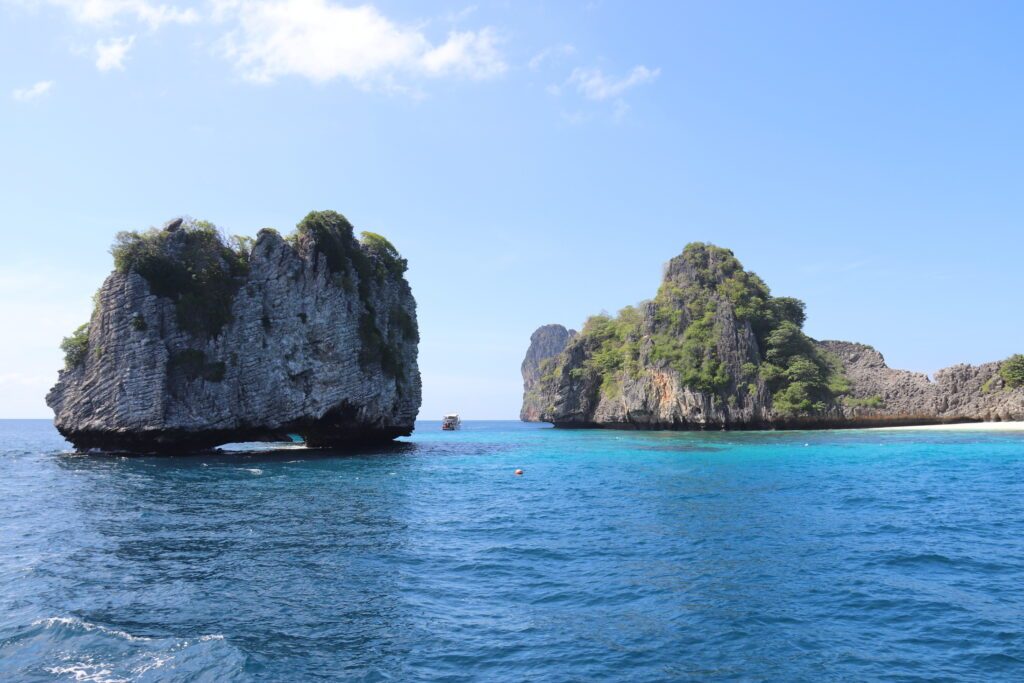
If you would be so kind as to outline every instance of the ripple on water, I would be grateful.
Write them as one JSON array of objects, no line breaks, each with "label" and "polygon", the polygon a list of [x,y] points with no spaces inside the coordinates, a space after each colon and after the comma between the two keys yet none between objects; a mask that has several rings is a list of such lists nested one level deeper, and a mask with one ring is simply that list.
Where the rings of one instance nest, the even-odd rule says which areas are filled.
[{"label": "ripple on water", "polygon": [[183,679],[206,677],[210,680],[242,680],[246,657],[241,651],[227,643],[223,635],[211,634],[190,638],[176,638],[139,635],[89,622],[72,616],[54,616],[35,620],[26,628],[6,636],[0,645],[0,674],[6,671],[10,680],[47,674],[64,679],[102,683],[164,680],[168,677]]},{"label": "ripple on water", "polygon": [[181,457],[100,457],[69,455],[50,425],[11,426],[0,421],[0,681],[307,680],[780,680],[1024,680],[1024,435],[948,437],[913,433],[693,434],[549,430],[514,423],[472,424],[451,435],[431,427],[392,447],[345,453],[247,446]]}]

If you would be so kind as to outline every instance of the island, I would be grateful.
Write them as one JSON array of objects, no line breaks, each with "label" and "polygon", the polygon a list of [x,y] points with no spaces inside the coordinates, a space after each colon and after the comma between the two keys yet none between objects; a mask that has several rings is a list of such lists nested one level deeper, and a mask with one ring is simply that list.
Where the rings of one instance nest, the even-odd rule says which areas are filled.
[{"label": "island", "polygon": [[1024,354],[977,366],[958,365],[938,371],[931,380],[926,374],[888,368],[883,356],[871,346],[851,342],[814,340],[804,333],[805,305],[796,298],[774,296],[759,276],[744,269],[731,250],[704,243],[691,243],[669,263],[654,299],[624,309],[615,316],[599,315],[589,318],[578,333],[559,325],[544,325],[534,333],[522,367],[524,390],[521,420],[551,422],[557,427],[595,427],[629,429],[800,429],[920,425],[963,422],[1024,420]]},{"label": "island", "polygon": [[47,397],[59,432],[79,450],[182,453],[230,442],[303,440],[310,447],[344,447],[384,442],[411,433],[421,400],[416,304],[404,275],[408,263],[385,237],[366,231],[357,239],[350,221],[335,211],[310,212],[287,237],[268,227],[253,238],[227,238],[210,222],[179,218],[144,232],[119,232],[112,250],[115,268],[97,291],[90,321],[64,340],[65,366]]}]

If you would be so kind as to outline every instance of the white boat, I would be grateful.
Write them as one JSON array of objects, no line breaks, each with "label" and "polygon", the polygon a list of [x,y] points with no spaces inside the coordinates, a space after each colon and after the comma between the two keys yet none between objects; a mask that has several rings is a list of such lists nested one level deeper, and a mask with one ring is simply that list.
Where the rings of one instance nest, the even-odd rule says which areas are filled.
[{"label": "white boat", "polygon": [[442,430],[449,431],[460,429],[461,421],[459,415],[455,413],[444,415],[442,419]]}]

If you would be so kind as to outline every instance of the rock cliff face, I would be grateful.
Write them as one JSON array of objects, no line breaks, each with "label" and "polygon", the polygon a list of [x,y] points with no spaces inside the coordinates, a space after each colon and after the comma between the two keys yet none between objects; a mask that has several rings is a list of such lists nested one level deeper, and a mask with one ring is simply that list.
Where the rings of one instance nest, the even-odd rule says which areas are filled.
[{"label": "rock cliff face", "polygon": [[880,353],[866,345],[835,341],[818,342],[803,335],[804,307],[797,299],[773,297],[759,277],[744,270],[730,251],[706,244],[692,244],[670,263],[655,299],[623,310],[616,317],[596,316],[589,319],[580,334],[571,336],[560,326],[543,326],[533,335],[523,368],[525,394],[521,418],[527,421],[547,421],[563,427],[605,427],[643,429],[737,429],[847,427],[994,420],[1024,420],[1024,388],[1010,388],[999,373],[999,362],[975,367],[962,365],[937,372],[934,383],[924,374],[889,369]]},{"label": "rock cliff face", "polygon": [[575,330],[569,330],[557,323],[539,327],[531,336],[531,342],[521,368],[524,384],[524,398],[520,417],[522,421],[538,421],[543,410],[542,398],[538,392],[538,386],[543,373],[539,370],[541,361],[556,356],[561,353],[572,338],[577,334]]},{"label": "rock cliff face", "polygon": [[300,434],[309,446],[338,446],[386,440],[411,433],[421,397],[417,355],[418,337],[415,302],[404,276],[405,262],[385,239],[367,232],[358,242],[344,217],[331,211],[308,215],[288,240],[271,229],[262,230],[254,242],[231,249],[209,224],[172,222],[164,230],[121,234],[113,250],[117,269],[102,284],[89,325],[65,341],[68,365],[47,397],[58,430],[79,449],[142,451],[177,451],[240,441],[287,440],[289,434]]},{"label": "rock cliff face", "polygon": [[870,346],[840,341],[822,341],[820,346],[840,359],[851,388],[844,404],[844,418],[861,421],[902,422],[913,424],[944,422],[1024,420],[1024,388],[1011,389],[999,373],[1000,363],[993,362],[975,366],[961,364],[937,371],[933,382],[924,374],[888,368],[881,354]]}]

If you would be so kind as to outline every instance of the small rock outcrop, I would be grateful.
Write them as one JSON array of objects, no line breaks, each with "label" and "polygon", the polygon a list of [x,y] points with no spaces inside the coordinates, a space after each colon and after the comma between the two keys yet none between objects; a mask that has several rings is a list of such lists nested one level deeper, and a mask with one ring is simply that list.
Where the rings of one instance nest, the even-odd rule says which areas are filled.
[{"label": "small rock outcrop", "polygon": [[311,212],[287,239],[267,228],[257,238],[229,244],[210,223],[179,220],[143,233],[120,233],[113,250],[116,268],[99,290],[91,320],[65,341],[66,365],[47,397],[59,431],[78,448],[141,452],[199,450],[228,442],[287,440],[299,434],[309,446],[343,446],[384,441],[411,433],[422,397],[417,359],[418,333],[415,301],[404,277],[405,261],[385,238],[368,232],[358,241],[349,222],[337,212]]},{"label": "small rock outcrop", "polygon": [[[804,304],[796,299],[772,296],[762,279],[744,269],[731,251],[695,242],[669,263],[656,298],[622,310],[618,315],[590,317],[579,334],[570,334],[561,326],[546,325],[535,332],[522,367],[525,391],[521,419],[549,422],[562,427],[607,427],[631,429],[748,429],[857,427],[997,420],[1024,420],[1024,381],[1007,382],[999,362],[976,366],[960,365],[937,372],[933,381],[923,374],[888,368],[881,354],[867,345],[838,341],[816,341],[803,334]],[[1017,375],[1024,375],[1024,358],[1016,356]]]},{"label": "small rock outcrop", "polygon": [[524,384],[524,397],[520,417],[522,421],[538,421],[543,410],[542,397],[538,390],[540,381],[544,373],[543,362],[560,354],[571,340],[577,334],[575,330],[570,330],[559,324],[550,324],[538,328],[531,336],[531,342],[521,368]]}]

